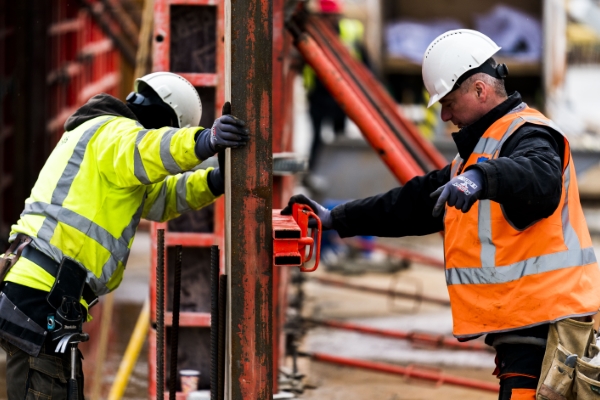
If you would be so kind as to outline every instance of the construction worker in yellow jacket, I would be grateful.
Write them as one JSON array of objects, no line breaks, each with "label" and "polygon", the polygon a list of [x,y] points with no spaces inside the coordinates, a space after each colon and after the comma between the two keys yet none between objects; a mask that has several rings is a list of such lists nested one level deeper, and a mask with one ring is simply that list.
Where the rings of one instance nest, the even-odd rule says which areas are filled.
[{"label": "construction worker in yellow jacket", "polygon": [[[9,249],[0,261],[2,284],[0,295],[0,343],[7,353],[7,387],[9,399],[40,398],[67,399],[67,388],[77,387],[80,399],[84,390],[80,358],[73,344],[87,339],[82,334],[82,324],[87,317],[87,310],[99,297],[116,289],[121,282],[136,230],[141,218],[164,222],[190,210],[196,210],[208,205],[224,192],[224,174],[221,168],[195,169],[201,162],[228,147],[244,146],[249,137],[244,122],[230,115],[219,117],[210,130],[199,127],[202,109],[200,97],[190,82],[172,72],[157,72],[138,79],[126,103],[104,93],[92,98],[66,121],[64,134],[45,164],[18,221],[12,228]],[[67,383],[72,369],[76,372],[77,380]]]},{"label": "construction worker in yellow jacket", "polygon": [[460,129],[452,135],[458,151],[456,159],[445,167],[411,179],[403,186],[378,195],[345,203],[329,211],[303,195],[293,196],[289,203],[308,203],[321,219],[324,228],[335,229],[341,236],[370,235],[393,237],[429,234],[443,230],[446,276],[453,318],[453,333],[461,342],[485,335],[485,342],[496,349],[496,374],[500,381],[499,400],[600,399],[600,367],[589,362],[600,353],[595,345],[592,319],[600,305],[600,272],[579,199],[576,175],[568,139],[555,123],[523,102],[519,93],[507,94],[504,84],[509,69],[492,58],[500,49],[490,38],[476,31],[462,29],[443,33],[431,43],[424,54],[422,70],[424,83],[430,95],[429,106],[441,102],[441,119],[451,122]]}]

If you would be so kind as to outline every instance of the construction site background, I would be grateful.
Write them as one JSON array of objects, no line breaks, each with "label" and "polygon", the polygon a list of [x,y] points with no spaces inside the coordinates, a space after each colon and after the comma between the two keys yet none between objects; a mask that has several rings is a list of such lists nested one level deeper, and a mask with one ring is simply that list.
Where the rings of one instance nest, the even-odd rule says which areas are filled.
[{"label": "construction site background", "polygon": [[[596,250],[600,249],[600,123],[598,118],[600,83],[600,8],[594,0],[508,1],[474,0],[444,1],[345,0],[344,16],[362,21],[365,27],[365,43],[375,75],[383,82],[402,110],[449,160],[455,151],[450,135],[454,128],[440,120],[439,108],[427,109],[419,64],[397,38],[407,27],[421,34],[416,53],[436,30],[450,26],[476,28],[486,18],[501,18],[506,13],[515,19],[520,12],[531,24],[528,38],[537,37],[539,48],[526,47],[535,52],[502,58],[509,66],[508,90],[519,90],[527,102],[545,111],[566,131],[573,146],[584,210]],[[131,90],[135,76],[150,70],[152,53],[140,54],[144,0],[18,1],[0,0],[0,244],[6,242],[11,223],[15,221],[46,157],[62,133],[62,125],[67,116],[95,93],[104,91],[123,99]],[[302,339],[298,351],[324,352],[346,357],[384,362],[495,383],[493,355],[486,351],[447,350],[401,340],[375,337],[323,327],[312,327]],[[301,314],[306,318],[339,320],[384,329],[451,336],[452,326],[450,311],[446,306],[339,288],[308,279],[303,286],[305,300]],[[436,383],[320,363],[300,357],[298,370],[307,376],[296,383],[282,378],[281,387],[302,391],[298,399],[495,399],[498,395],[475,390]],[[343,135],[336,135],[328,124],[323,131],[324,148],[314,171],[318,184],[310,188],[302,187],[298,178],[294,191],[306,193],[327,205],[381,193],[399,185],[396,179],[367,144],[357,126],[349,120]],[[443,300],[448,300],[443,271],[417,262],[399,261],[380,251],[361,252],[344,246],[340,253],[324,252],[322,265],[312,278],[329,278],[382,289],[400,290]],[[97,354],[90,348],[86,373],[88,394],[99,385],[100,398],[106,398],[139,312],[149,292],[150,266],[150,234],[144,222],[135,240],[122,286],[115,293],[115,309],[110,326],[109,342],[100,383],[93,383]],[[294,91],[294,153],[307,158],[312,137],[303,82],[298,76],[289,89]],[[380,240],[384,244],[408,248],[441,260],[444,252],[439,234],[424,237]],[[148,344],[144,346],[125,393],[126,400],[148,398]],[[205,104],[215,114],[214,90]],[[282,371],[289,375],[293,365],[289,356]],[[4,375],[4,354],[0,355],[0,377]],[[4,379],[0,379],[0,398],[4,392]],[[316,12],[317,2],[310,2],[309,8]],[[290,285],[291,298],[298,289]],[[33,21],[45,21],[40,27]]]}]

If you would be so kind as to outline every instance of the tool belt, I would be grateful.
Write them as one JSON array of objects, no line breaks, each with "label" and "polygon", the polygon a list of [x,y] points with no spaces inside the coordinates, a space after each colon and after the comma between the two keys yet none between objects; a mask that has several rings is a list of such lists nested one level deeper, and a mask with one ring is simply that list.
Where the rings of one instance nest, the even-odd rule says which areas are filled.
[{"label": "tool belt", "polygon": [[588,322],[572,319],[566,319],[550,324],[548,339],[539,382],[536,393],[536,400],[578,400],[600,399],[600,367],[593,358],[600,354],[600,349],[596,344],[596,337],[593,327],[593,321]]},{"label": "tool belt", "polygon": [[[43,269],[56,279],[59,271],[60,264],[40,251],[29,245],[32,239],[25,235],[19,234],[4,255],[4,264],[0,271],[0,282],[3,281],[9,271],[16,263],[21,256],[29,260]],[[90,308],[98,302],[98,298],[88,284],[84,283],[82,292],[80,297],[84,299]],[[55,308],[60,307],[60,302],[57,304],[50,304]]]},{"label": "tool belt", "polygon": [[85,341],[86,334],[82,334],[82,325],[88,314],[79,301],[83,298],[91,308],[99,299],[86,282],[87,269],[74,260],[67,257],[63,258],[60,264],[38,250],[30,246],[31,238],[19,234],[2,258],[4,262],[0,271],[0,281],[4,280],[5,276],[16,263],[20,257],[24,257],[39,266],[55,278],[54,284],[47,296],[47,301],[56,312],[47,316],[46,330],[34,322],[21,311],[2,293],[0,299],[0,336],[14,345],[31,355],[37,356],[45,339],[48,335],[54,341],[59,342],[55,352],[64,352],[68,343]]}]

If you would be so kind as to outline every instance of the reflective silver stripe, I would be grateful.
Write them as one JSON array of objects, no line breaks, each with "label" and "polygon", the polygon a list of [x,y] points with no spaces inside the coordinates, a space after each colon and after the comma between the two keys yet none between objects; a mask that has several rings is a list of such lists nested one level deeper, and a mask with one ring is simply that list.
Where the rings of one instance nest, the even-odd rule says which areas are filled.
[{"label": "reflective silver stripe", "polygon": [[456,174],[458,169],[463,161],[459,154],[457,154],[454,159],[453,162],[451,169],[451,176],[450,174],[451,180]]},{"label": "reflective silver stripe", "polygon": [[[53,221],[47,225],[55,228],[58,222],[62,223],[80,231],[97,242],[120,260],[124,258],[129,251],[127,242],[122,238],[118,239],[104,228],[85,217],[73,211],[61,206],[39,202],[35,202],[26,204],[25,209],[22,215],[34,214],[46,216],[46,221]],[[40,229],[38,233],[38,238],[50,242],[54,231]]]},{"label": "reflective silver stripe", "polygon": [[161,139],[160,146],[160,155],[164,168],[171,174],[177,174],[183,171],[176,162],[173,157],[170,150],[170,146],[171,140],[174,135],[179,129],[171,129],[164,133]]},{"label": "reflective silver stripe", "polygon": [[146,185],[151,183],[149,179],[142,161],[139,149],[139,145],[141,141],[144,137],[148,131],[143,129],[138,132],[136,139],[134,154],[134,174],[139,181],[143,184]]},{"label": "reflective silver stripe", "polygon": [[[84,132],[77,143],[63,173],[59,179],[51,197],[51,202],[61,207],[68,194],[71,186],[79,170],[88,144],[101,125],[105,124],[109,120],[115,117],[111,117],[102,120],[95,124]],[[46,216],[44,221],[37,234],[37,238],[32,238],[33,243],[36,248],[53,259],[59,261],[65,256],[57,247],[50,245],[50,241],[53,235],[58,221],[42,212],[37,212],[38,214]],[[21,215],[26,215],[27,208],[31,204],[26,204],[25,210]]]},{"label": "reflective silver stripe", "polygon": [[118,267],[119,263],[126,264],[130,254],[129,243],[134,236],[142,215],[145,201],[142,202],[136,211],[127,227],[123,231],[122,235],[119,241],[127,244],[127,251],[122,257],[117,258],[113,253],[102,268],[102,273],[100,278],[96,278],[92,273],[88,273],[88,280],[91,287],[97,295],[102,295],[107,293],[110,291],[106,286]]},{"label": "reflective silver stripe", "polygon": [[544,118],[529,116],[525,116],[523,117],[522,117],[525,121],[533,123],[537,123],[548,126],[555,130],[564,136],[564,134],[558,125],[557,125],[551,120],[546,119]]},{"label": "reflective silver stripe", "polygon": [[581,248],[580,242],[578,237],[574,229],[570,223],[569,210],[569,197],[570,175],[570,164],[566,169],[564,173],[565,200],[561,212],[561,216],[563,228],[563,232],[564,240],[566,245],[569,250],[573,250]]},{"label": "reflective silver stripe", "polygon": [[68,194],[71,186],[80,169],[88,143],[100,127],[102,125],[107,122],[108,119],[103,119],[86,130],[80,138],[74,149],[72,154],[62,174],[57,183],[57,185],[52,194],[51,203],[54,204],[62,205]]},{"label": "reflective silver stripe", "polygon": [[499,141],[493,138],[489,137],[482,137],[478,142],[475,147],[473,151],[473,153],[480,154],[492,154],[498,145]]},{"label": "reflective silver stripe", "polygon": [[478,233],[481,244],[481,251],[480,255],[481,259],[481,264],[483,268],[493,268],[495,265],[496,248],[493,242],[492,237],[491,206],[490,200],[480,200],[478,203]]},{"label": "reflective silver stripe", "polygon": [[491,267],[485,267],[451,268],[446,270],[446,279],[448,285],[468,284],[498,284],[511,282],[519,279],[525,276],[529,276],[568,268],[581,266],[596,262],[593,246],[580,250],[568,250],[564,251],[531,258],[507,266]]},{"label": "reflective silver stripe", "polygon": [[146,216],[146,219],[153,221],[157,221],[157,222],[161,221],[165,211],[166,204],[167,190],[167,186],[164,180],[161,184],[161,188],[159,193]]},{"label": "reflective silver stripe", "polygon": [[519,117],[514,119],[507,129],[505,133],[499,142],[497,147],[494,151],[493,156],[493,158],[498,158],[501,149],[506,140],[519,128],[523,125],[524,121],[525,122],[523,118]]},{"label": "reflective silver stripe", "polygon": [[187,181],[193,172],[187,172],[177,177],[176,188],[176,206],[177,212],[181,214],[190,210],[192,210],[188,203],[186,199],[187,191]]}]

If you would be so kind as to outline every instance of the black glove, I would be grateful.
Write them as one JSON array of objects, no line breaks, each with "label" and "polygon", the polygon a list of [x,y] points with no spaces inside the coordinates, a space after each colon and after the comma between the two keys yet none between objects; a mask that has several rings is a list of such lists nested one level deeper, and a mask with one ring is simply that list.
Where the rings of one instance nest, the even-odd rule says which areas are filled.
[{"label": "black glove", "polygon": [[201,160],[205,160],[228,147],[235,148],[243,146],[249,141],[249,132],[247,128],[244,128],[245,122],[231,115],[223,115],[214,121],[212,128],[201,131],[196,138],[195,152],[197,157]]},{"label": "black glove", "polygon": [[464,213],[468,212],[474,203],[478,200],[482,193],[484,178],[482,172],[477,169],[471,169],[452,179],[446,184],[440,187],[429,196],[433,198],[439,197],[433,209],[432,215],[435,217],[441,215],[445,203],[447,202],[448,206],[460,209]]},{"label": "black glove", "polygon": [[[303,195],[295,195],[290,198],[287,206],[281,211],[281,215],[292,215],[292,210],[293,204],[303,204],[308,205],[319,218],[321,221],[323,231],[333,228],[333,223],[331,215],[331,211],[319,204]],[[316,219],[315,221],[312,217],[309,221],[309,227],[313,228],[317,227]]]},{"label": "black glove", "polygon": [[215,197],[224,194],[224,189],[225,181],[224,183],[225,173],[225,152],[224,150],[218,153],[218,167],[209,172],[207,181],[209,188]]}]

